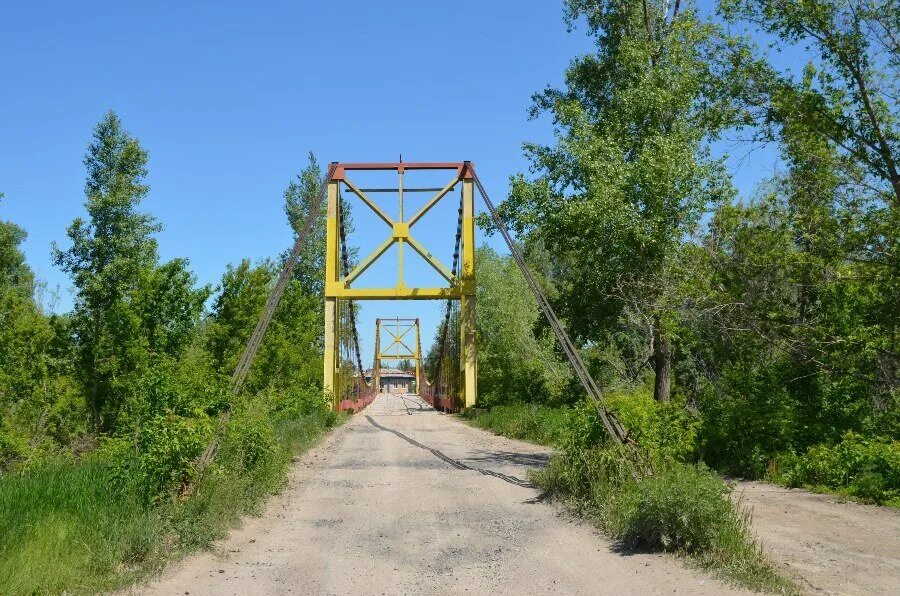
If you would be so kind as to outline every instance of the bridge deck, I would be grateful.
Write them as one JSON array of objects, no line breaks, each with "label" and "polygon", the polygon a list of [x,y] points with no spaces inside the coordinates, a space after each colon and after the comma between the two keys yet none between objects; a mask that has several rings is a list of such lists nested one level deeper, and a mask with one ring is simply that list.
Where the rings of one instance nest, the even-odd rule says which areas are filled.
[{"label": "bridge deck", "polygon": [[251,519],[213,553],[194,556],[141,590],[151,594],[391,594],[656,594],[677,592],[719,594],[728,591],[707,576],[687,569],[672,559],[652,554],[620,555],[587,524],[562,517],[557,508],[536,501],[539,493],[527,483],[527,470],[546,461],[547,449],[491,435],[435,411],[416,396],[380,395],[372,405],[335,432],[297,464],[288,489],[270,503],[264,517]]}]

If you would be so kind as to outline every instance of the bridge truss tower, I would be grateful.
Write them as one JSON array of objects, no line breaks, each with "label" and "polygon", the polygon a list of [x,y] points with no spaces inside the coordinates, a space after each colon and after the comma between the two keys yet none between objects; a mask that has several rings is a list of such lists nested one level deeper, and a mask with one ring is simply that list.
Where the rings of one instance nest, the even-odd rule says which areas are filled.
[{"label": "bridge truss tower", "polygon": [[[377,318],[376,325],[373,382],[376,390],[380,389],[380,371],[382,367],[382,361],[413,361],[415,366],[415,375],[416,391],[421,392],[423,378],[420,333],[420,322],[418,318]],[[389,342],[383,345],[381,340],[386,335]],[[406,336],[413,332],[414,340]]]},{"label": "bridge truss tower", "polygon": [[[342,301],[371,300],[458,300],[460,304],[460,359],[459,400],[467,407],[475,406],[477,398],[476,375],[475,291],[474,172],[471,161],[445,163],[333,163],[327,186],[324,388],[325,392],[333,395],[340,386],[340,325],[338,313]],[[351,194],[373,211],[389,230],[387,238],[370,254],[351,270],[341,275],[341,251],[344,240],[341,209],[342,200]],[[429,210],[456,188],[460,191],[459,218],[457,224],[454,266],[449,268],[425,248],[412,233],[413,228]],[[404,174],[416,170],[445,170],[452,173],[450,180],[441,188],[411,217],[404,217]],[[352,284],[394,244],[398,245],[397,282],[394,286],[375,288],[356,288]],[[403,270],[404,249],[408,245],[439,273],[447,284],[439,287],[407,287],[404,281]],[[362,189],[351,180],[353,171],[395,171],[398,178],[397,188],[389,189]],[[382,210],[366,192],[396,191],[399,201],[399,217],[395,220]],[[422,391],[420,359],[417,359],[417,390]],[[408,188],[406,192],[423,190]]]}]

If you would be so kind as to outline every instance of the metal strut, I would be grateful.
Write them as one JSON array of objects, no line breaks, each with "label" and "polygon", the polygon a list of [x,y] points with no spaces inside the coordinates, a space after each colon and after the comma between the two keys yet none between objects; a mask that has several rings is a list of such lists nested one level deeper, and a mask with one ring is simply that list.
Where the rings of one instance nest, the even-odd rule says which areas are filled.
[{"label": "metal strut", "polygon": [[[448,299],[446,305],[443,331],[441,341],[437,362],[437,370],[434,377],[435,381],[434,388],[439,389],[442,385],[442,373],[443,369],[442,365],[447,343],[449,339],[449,328],[451,317],[452,299]],[[454,279],[457,278],[462,230],[463,209],[461,196],[460,205],[458,209],[458,219],[454,247],[452,266],[451,272]]]},{"label": "metal strut", "polygon": [[[269,296],[263,312],[246,346],[230,380],[230,387],[233,395],[237,395],[243,386],[252,364],[288,282],[291,277],[307,238],[320,213],[326,190],[334,170],[334,166],[330,165],[327,173],[323,180],[317,201],[312,204],[303,225],[299,231],[294,245]],[[197,461],[197,469],[200,475],[213,459],[218,449],[222,430],[230,418],[231,410],[229,405],[219,418],[216,432]]]},{"label": "metal strut", "polygon": [[[351,328],[351,335],[355,352],[359,383],[360,383],[360,392],[366,386],[364,372],[362,366],[358,334],[355,317],[354,304],[352,300],[348,300],[349,319]],[[349,256],[346,244],[346,232],[343,205],[339,205],[339,231],[342,256],[343,274],[345,275],[351,271]],[[326,183],[322,188],[327,188],[327,180]]]},{"label": "metal strut", "polygon": [[586,367],[563,325],[559,320],[545,295],[532,274],[508,230],[496,212],[495,208],[477,174],[473,171],[474,181],[487,207],[493,222],[503,237],[512,256],[522,273],[530,289],[568,359],[570,365],[587,393],[591,398],[597,412],[609,436],[616,442],[623,445],[635,445],[634,441],[628,436],[615,414],[605,406],[602,394]]}]

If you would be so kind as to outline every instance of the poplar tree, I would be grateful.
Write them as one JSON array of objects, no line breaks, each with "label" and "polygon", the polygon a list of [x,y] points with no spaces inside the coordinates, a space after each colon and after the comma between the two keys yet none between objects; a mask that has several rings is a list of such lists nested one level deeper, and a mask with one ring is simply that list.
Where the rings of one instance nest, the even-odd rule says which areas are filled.
[{"label": "poplar tree", "polygon": [[616,326],[627,307],[638,312],[655,376],[655,396],[662,401],[670,399],[673,344],[678,318],[670,307],[672,293],[679,285],[677,256],[685,238],[694,232],[703,213],[713,205],[732,198],[732,188],[720,162],[709,156],[708,143],[741,115],[730,104],[712,57],[734,42],[713,25],[701,22],[683,3],[652,0],[568,0],[567,17],[570,27],[583,18],[595,43],[595,52],[575,59],[566,71],[564,88],[549,88],[533,98],[532,118],[549,113],[557,130],[555,145],[525,144],[535,178],[514,177],[512,192],[501,212],[530,246],[540,246],[550,254],[548,278],[559,292],[557,303],[582,343],[602,342]]}]

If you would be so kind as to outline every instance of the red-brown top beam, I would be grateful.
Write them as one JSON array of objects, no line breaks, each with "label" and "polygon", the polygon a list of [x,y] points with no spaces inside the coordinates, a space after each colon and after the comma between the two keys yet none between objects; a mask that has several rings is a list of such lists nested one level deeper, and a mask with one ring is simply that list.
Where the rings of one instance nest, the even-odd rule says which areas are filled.
[{"label": "red-brown top beam", "polygon": [[409,162],[357,163],[345,163],[333,162],[334,169],[332,176],[333,180],[344,180],[344,172],[350,170],[395,170],[401,173],[405,170],[457,170],[461,179],[469,179],[473,177],[472,162]]}]

